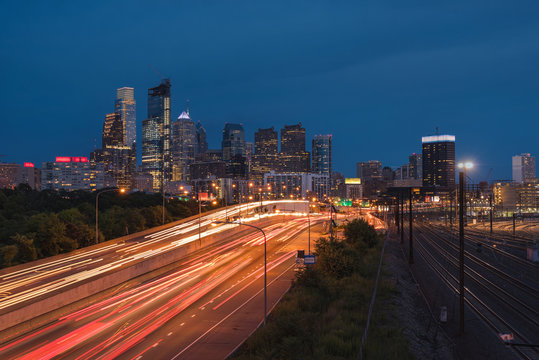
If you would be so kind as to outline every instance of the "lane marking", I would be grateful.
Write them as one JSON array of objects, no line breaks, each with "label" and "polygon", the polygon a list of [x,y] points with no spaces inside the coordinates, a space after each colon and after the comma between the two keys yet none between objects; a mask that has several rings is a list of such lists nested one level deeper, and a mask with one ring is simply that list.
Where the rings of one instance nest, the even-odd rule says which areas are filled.
[{"label": "lane marking", "polygon": [[[196,339],[194,341],[173,357],[172,356],[171,360],[175,360],[182,354],[190,348],[201,339],[218,326],[238,311],[245,305],[250,302],[250,301],[261,293],[265,290],[263,288],[252,296],[228,315],[205,332]],[[283,272],[268,284],[268,286],[274,282],[295,266],[295,263],[289,267]]]}]

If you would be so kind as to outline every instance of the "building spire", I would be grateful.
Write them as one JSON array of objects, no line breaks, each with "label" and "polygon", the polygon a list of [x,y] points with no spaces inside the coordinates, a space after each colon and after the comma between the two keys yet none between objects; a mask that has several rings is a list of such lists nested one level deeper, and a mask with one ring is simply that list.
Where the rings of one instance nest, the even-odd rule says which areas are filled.
[{"label": "building spire", "polygon": [[187,111],[186,112],[189,117],[189,99],[187,99]]}]

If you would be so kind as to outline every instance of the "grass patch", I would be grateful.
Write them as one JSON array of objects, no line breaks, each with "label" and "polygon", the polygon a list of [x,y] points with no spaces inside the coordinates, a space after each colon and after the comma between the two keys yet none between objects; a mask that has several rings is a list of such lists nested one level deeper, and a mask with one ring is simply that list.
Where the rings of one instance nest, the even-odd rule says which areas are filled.
[{"label": "grass patch", "polygon": [[[256,331],[238,350],[231,359],[356,359],[358,355],[375,281],[383,238],[363,220],[354,220],[345,227],[343,242],[322,238],[317,241],[315,248],[317,264],[299,273],[291,289],[283,298],[270,315],[266,326]],[[395,290],[389,282],[381,280],[372,320],[364,350],[364,359],[412,359],[408,343],[401,330],[395,327],[393,319],[396,311],[390,301]]]}]

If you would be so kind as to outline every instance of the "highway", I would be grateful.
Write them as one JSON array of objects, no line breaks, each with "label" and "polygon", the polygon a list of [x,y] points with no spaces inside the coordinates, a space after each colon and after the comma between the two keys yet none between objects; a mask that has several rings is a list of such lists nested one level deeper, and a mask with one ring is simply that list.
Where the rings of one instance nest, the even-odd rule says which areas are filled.
[{"label": "highway", "polygon": [[[56,319],[37,325],[29,331],[0,339],[0,359],[47,359],[54,358],[77,359],[155,359],[224,358],[259,325],[263,318],[264,238],[260,232],[253,231],[245,235],[237,235],[225,242],[209,247],[186,258],[175,269],[151,279],[130,286],[120,287],[112,294],[65,313]],[[8,279],[13,289],[23,289],[21,293],[30,294],[28,282],[40,283],[41,290],[48,289],[48,281],[56,282],[67,272],[75,272],[67,276],[83,275],[108,265],[122,267],[122,262],[143,256],[154,256],[163,248],[198,239],[198,221],[191,222],[146,236],[144,245],[135,239],[129,243],[113,244],[101,253],[76,254],[68,260],[46,265],[37,273],[29,271]],[[306,248],[308,222],[304,214],[266,227],[268,258],[268,304],[270,309],[286,291],[294,277],[296,250]],[[227,224],[214,227],[210,225],[212,220],[224,219],[224,210],[204,218],[207,233],[239,226]],[[320,215],[312,215],[310,221],[313,228],[321,228],[320,223],[326,218]],[[2,300],[15,298],[19,293],[14,292]],[[85,261],[78,268],[71,265],[80,261]]]},{"label": "highway", "polygon": [[[34,301],[40,297],[49,295],[54,292],[103,274],[129,265],[191,242],[198,240],[199,219],[193,219],[169,228],[142,236],[132,238],[127,241],[110,241],[96,248],[90,249],[81,249],[66,255],[60,255],[51,261],[47,259],[17,267],[17,270],[7,269],[0,271],[0,313],[10,311],[12,307],[20,306],[27,301]],[[210,226],[212,221],[235,217],[241,214],[244,222],[258,220],[258,216],[253,215],[252,210],[261,205],[257,202],[230,207],[210,214],[203,214],[200,221],[201,237],[205,237],[235,226],[233,225],[223,225],[215,228]],[[270,205],[276,202],[266,201],[262,205]],[[245,217],[249,212],[251,217]]]}]

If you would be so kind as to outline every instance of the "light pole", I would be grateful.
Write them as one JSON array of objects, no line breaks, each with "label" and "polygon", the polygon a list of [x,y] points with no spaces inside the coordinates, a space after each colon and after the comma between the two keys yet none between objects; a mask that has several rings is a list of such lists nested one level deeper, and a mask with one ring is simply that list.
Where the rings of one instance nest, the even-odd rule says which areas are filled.
[{"label": "light pole", "polygon": [[491,193],[489,197],[490,213],[490,233],[492,236],[493,228],[493,214],[492,199],[493,195]]},{"label": "light pole", "polygon": [[263,233],[264,239],[264,319],[263,324],[265,327],[267,320],[267,240],[265,232],[259,227],[250,224],[244,223],[225,221],[213,221],[212,224],[236,224],[242,226],[247,226],[258,230]]},{"label": "light pole", "polygon": [[259,194],[260,202],[260,206],[259,219],[261,218],[262,210],[262,188],[259,188]]},{"label": "light pole", "polygon": [[413,252],[413,229],[412,225],[413,221],[412,206],[412,189],[410,186],[409,191],[409,264],[413,264],[414,263]]},{"label": "light pole", "polygon": [[124,194],[125,190],[124,188],[118,189],[120,188],[112,188],[114,189],[109,189],[101,191],[96,194],[96,214],[95,219],[96,217],[95,232],[95,244],[98,244],[98,205],[99,195],[106,192],[119,191]]},{"label": "light pole", "polygon": [[197,193],[198,205],[199,212],[198,221],[198,229],[199,245],[201,245],[201,207],[200,194],[200,190],[199,188]]},{"label": "light pole", "polygon": [[465,186],[466,169],[470,169],[473,167],[473,163],[469,162],[458,164],[459,169],[463,169],[459,173],[459,308],[460,330],[460,334],[464,334],[464,216],[465,194],[464,192]]}]

